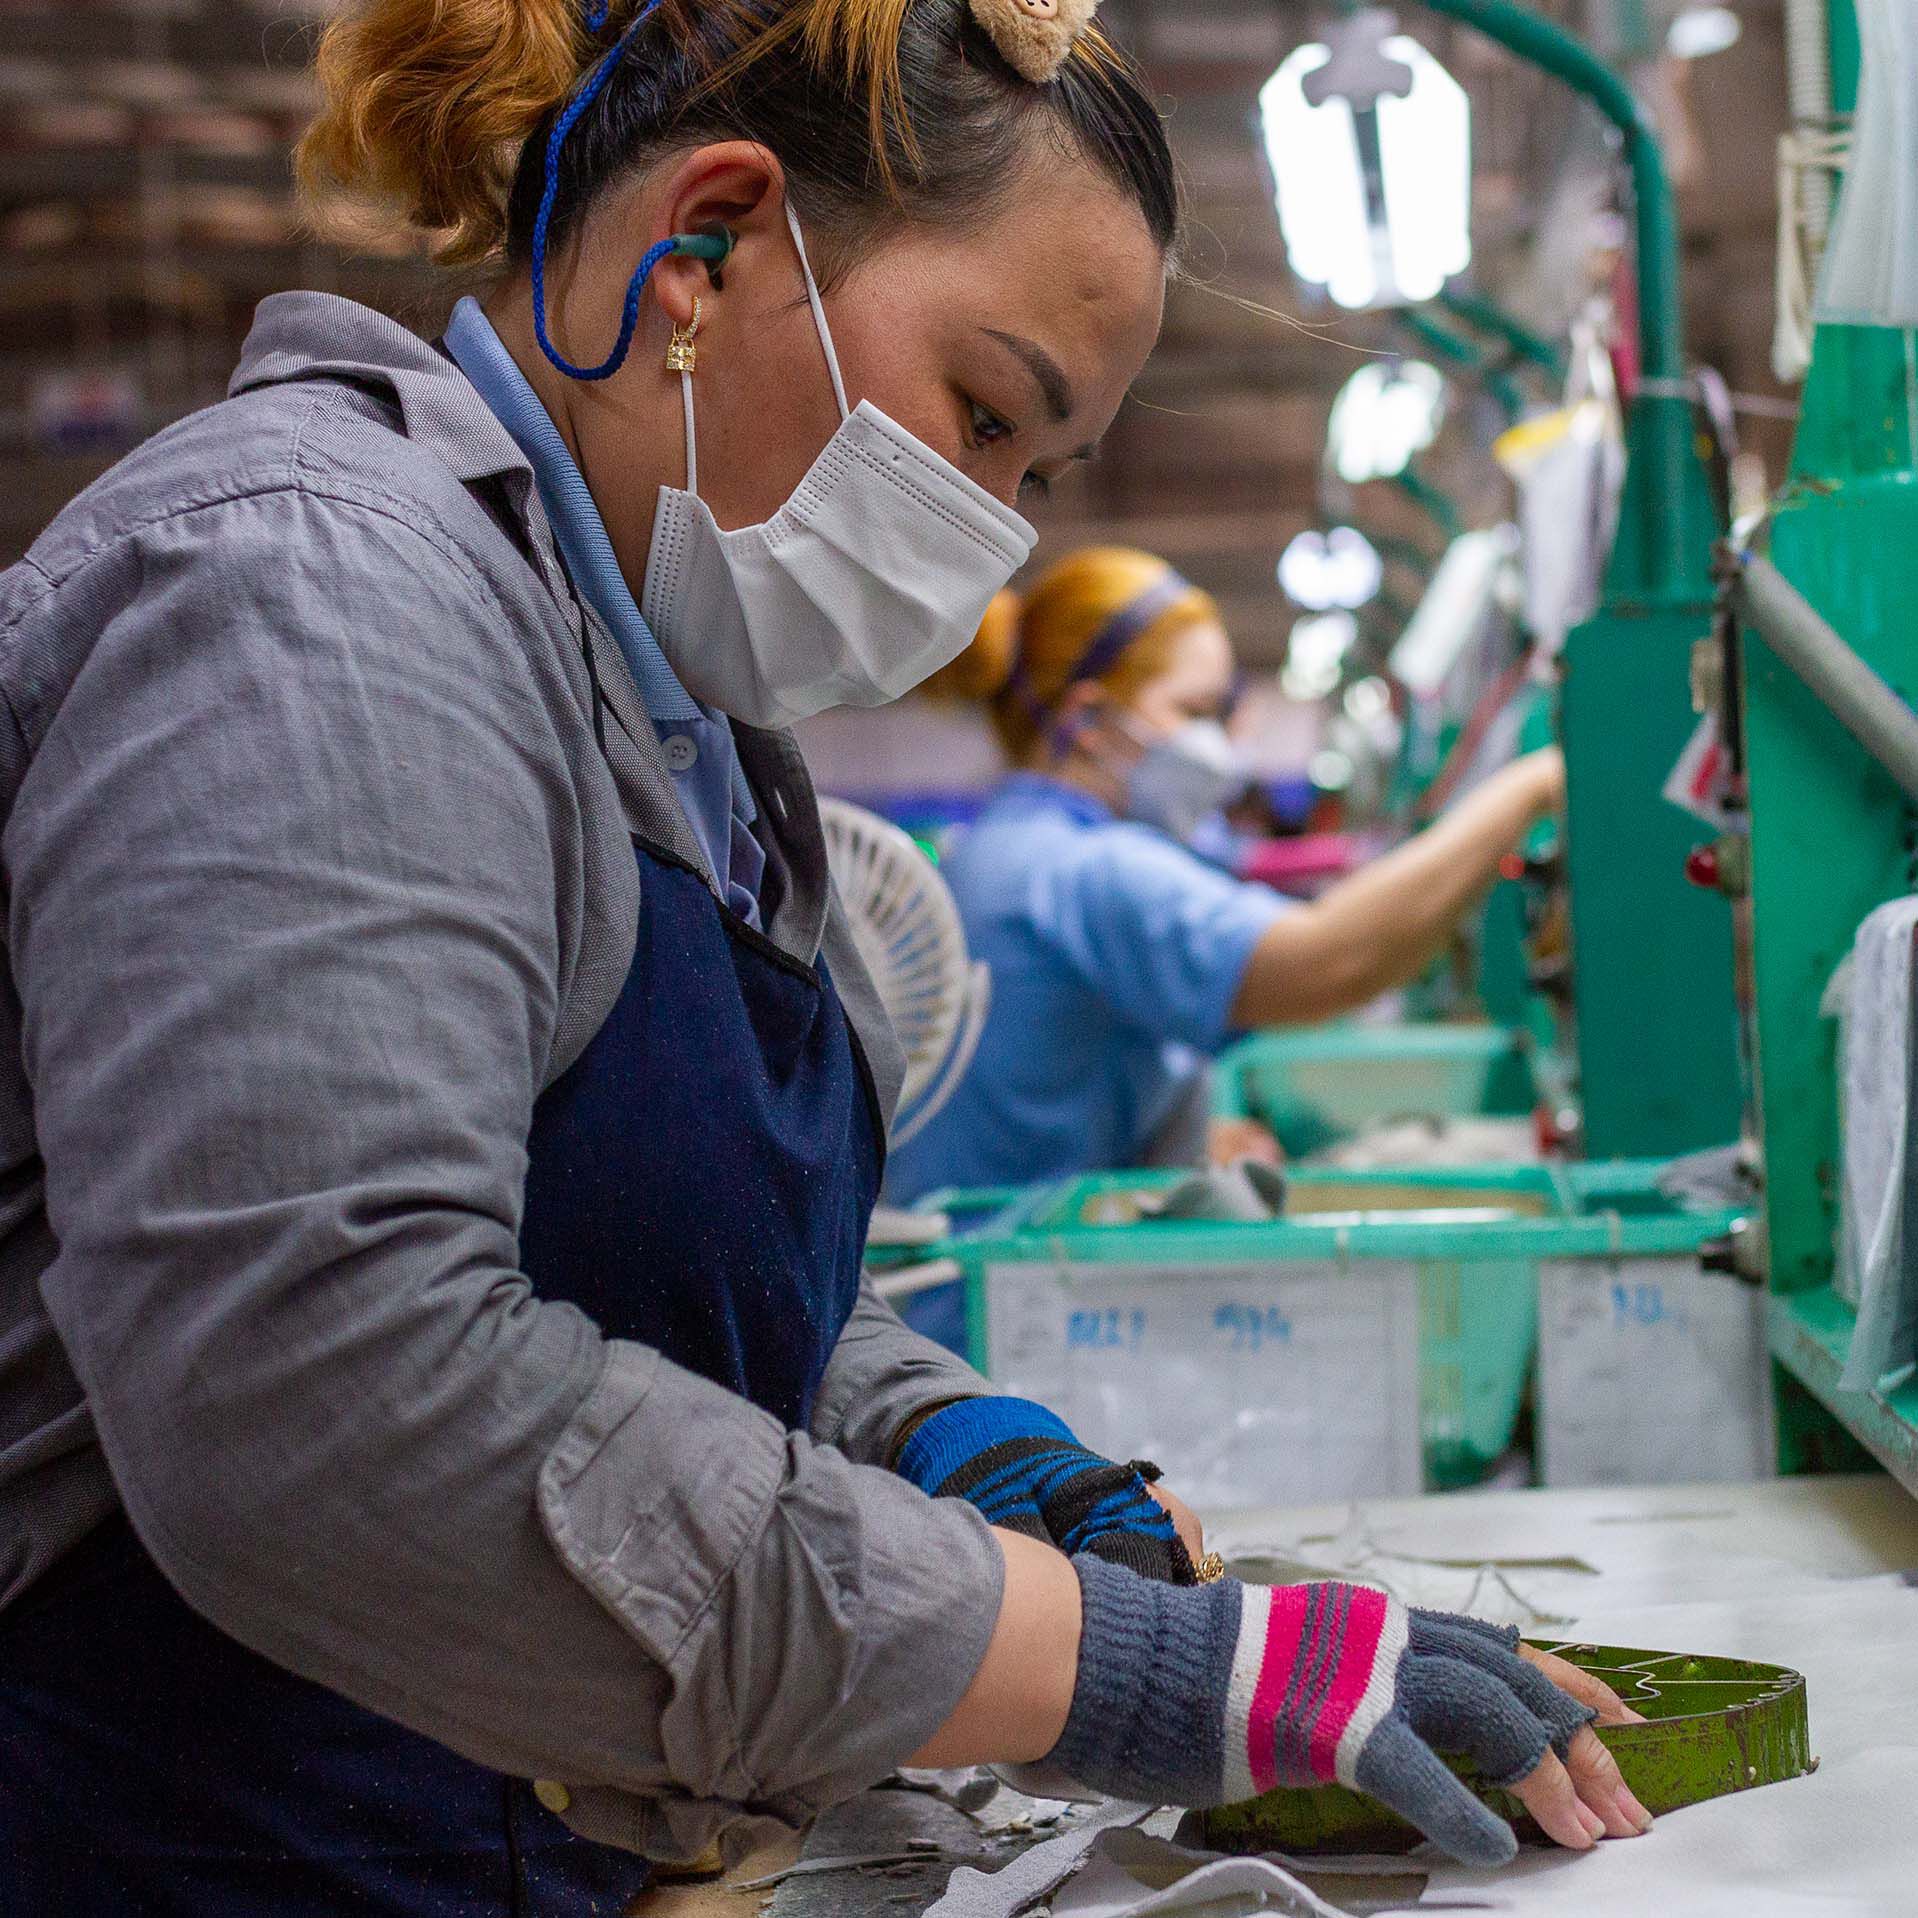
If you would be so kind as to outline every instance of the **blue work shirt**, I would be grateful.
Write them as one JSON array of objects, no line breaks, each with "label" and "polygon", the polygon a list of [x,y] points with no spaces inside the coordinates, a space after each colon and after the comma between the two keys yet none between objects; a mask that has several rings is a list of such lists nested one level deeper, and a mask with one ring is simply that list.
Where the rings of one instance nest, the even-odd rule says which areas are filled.
[{"label": "blue work shirt", "polygon": [[751,925],[760,926],[759,895],[766,856],[752,830],[758,814],[726,716],[696,701],[680,683],[635,602],[587,486],[555,424],[475,300],[459,301],[443,338],[448,351],[531,464],[539,494],[574,586],[596,611],[621,647],[661,741],[678,797],[729,907]]},{"label": "blue work shirt", "polygon": [[976,1058],[950,1103],[921,1134],[894,1152],[888,1194],[904,1202],[941,1187],[1017,1183],[1139,1163],[1155,1133],[1189,1092],[1203,1059],[1231,1036],[1230,1011],[1255,945],[1289,904],[1268,888],[1235,880],[1154,829],[1120,819],[1093,796],[1057,781],[1021,773],[1006,782],[943,869],[958,903],[972,955],[992,969],[994,998]]}]

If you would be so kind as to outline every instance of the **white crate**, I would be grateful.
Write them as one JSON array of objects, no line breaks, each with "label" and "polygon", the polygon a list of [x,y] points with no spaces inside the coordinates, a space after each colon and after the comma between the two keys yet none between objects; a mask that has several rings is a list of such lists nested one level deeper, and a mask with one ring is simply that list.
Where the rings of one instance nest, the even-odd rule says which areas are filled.
[{"label": "white crate", "polygon": [[1741,1482],[1773,1477],[1776,1458],[1764,1291],[1729,1277],[1703,1272],[1693,1257],[1554,1261],[1540,1263],[1539,1463],[1542,1482],[1553,1487]]},{"label": "white crate", "polygon": [[1417,1494],[1422,1484],[1418,1267],[1410,1263],[1373,1263],[1350,1269],[1326,1263],[1265,1262],[1202,1265],[1008,1262],[985,1269],[989,1374],[1007,1392],[1036,1399],[1060,1413],[1086,1445],[1109,1456],[1152,1458],[1184,1499],[1214,1508]]}]

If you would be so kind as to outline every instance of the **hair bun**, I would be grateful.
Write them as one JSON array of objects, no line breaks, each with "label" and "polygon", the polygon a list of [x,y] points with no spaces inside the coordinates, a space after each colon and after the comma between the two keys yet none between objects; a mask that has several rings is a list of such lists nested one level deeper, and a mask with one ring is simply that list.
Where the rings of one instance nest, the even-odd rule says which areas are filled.
[{"label": "hair bun", "polygon": [[930,697],[961,703],[987,703],[997,698],[1009,683],[1018,654],[1023,608],[1022,597],[1010,587],[1001,591],[990,604],[975,637],[963,653],[925,683],[922,689]]},{"label": "hair bun", "polygon": [[1067,61],[1077,40],[1091,25],[1100,0],[969,0],[971,10],[1003,58],[1024,78],[1037,86],[1052,83]]}]

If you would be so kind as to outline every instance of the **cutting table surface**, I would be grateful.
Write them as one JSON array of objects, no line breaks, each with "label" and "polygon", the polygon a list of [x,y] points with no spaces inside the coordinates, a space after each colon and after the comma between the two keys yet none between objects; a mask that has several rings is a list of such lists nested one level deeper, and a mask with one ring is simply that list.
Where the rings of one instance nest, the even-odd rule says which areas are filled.
[{"label": "cutting table surface", "polygon": [[[1419,1603],[1465,1608],[1546,1631],[1665,1649],[1720,1653],[1793,1666],[1807,1674],[1813,1745],[1823,1761],[1815,1777],[1669,1815],[1649,1837],[1584,1857],[1538,1852],[1501,1875],[1438,1873],[1426,1895],[1427,1908],[1464,1895],[1483,1908],[1551,1918],[1656,1910],[1662,1918],[1890,1918],[1918,1913],[1918,1843],[1911,1839],[1910,1809],[1918,1797],[1918,1503],[1888,1478],[1789,1479],[1760,1485],[1500,1492],[1213,1515],[1210,1540],[1270,1579],[1327,1569],[1368,1577]],[[925,1826],[954,1850],[915,1869],[852,1871],[793,1881],[773,1898],[772,1917],[910,1918],[937,1903],[955,1862],[988,1861],[958,1813],[932,1805]],[[759,1918],[768,1893],[733,1888],[796,1854],[760,1857],[719,1885],[657,1893],[643,1907],[645,1918]],[[855,1806],[823,1823],[806,1845],[808,1857],[866,1848],[857,1834],[886,1827],[884,1816]]]}]

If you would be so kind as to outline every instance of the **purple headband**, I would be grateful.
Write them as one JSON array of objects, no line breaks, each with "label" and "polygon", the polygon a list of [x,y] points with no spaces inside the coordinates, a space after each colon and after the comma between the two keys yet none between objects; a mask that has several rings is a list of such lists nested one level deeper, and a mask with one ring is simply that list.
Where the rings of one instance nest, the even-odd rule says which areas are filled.
[{"label": "purple headband", "polygon": [[1022,651],[1016,659],[1007,684],[1007,693],[1020,702],[1035,728],[1045,729],[1053,709],[1074,685],[1103,677],[1144,632],[1177,603],[1197,590],[1182,575],[1168,566],[1159,578],[1119,609],[1096,633],[1051,700],[1042,702],[1032,690]]}]

